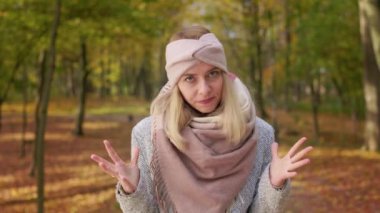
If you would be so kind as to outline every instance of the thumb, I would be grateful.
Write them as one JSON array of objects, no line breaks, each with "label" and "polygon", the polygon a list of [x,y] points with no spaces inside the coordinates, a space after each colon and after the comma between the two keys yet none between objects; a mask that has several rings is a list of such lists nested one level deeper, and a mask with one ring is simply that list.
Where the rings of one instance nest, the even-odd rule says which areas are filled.
[{"label": "thumb", "polygon": [[273,144],[272,142],[271,149],[272,155],[272,159],[274,159],[278,158],[278,144],[279,143],[275,142]]},{"label": "thumb", "polygon": [[139,153],[139,149],[138,147],[134,147],[132,151],[131,161],[131,165],[132,165],[136,166],[138,162]]}]

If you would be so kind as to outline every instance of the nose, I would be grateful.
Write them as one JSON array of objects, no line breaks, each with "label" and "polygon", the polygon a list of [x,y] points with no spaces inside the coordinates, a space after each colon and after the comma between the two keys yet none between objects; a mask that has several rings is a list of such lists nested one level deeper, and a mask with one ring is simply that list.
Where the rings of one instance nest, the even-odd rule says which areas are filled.
[{"label": "nose", "polygon": [[209,93],[211,90],[211,86],[207,80],[204,80],[200,82],[199,89],[199,94],[204,95],[210,94]]}]

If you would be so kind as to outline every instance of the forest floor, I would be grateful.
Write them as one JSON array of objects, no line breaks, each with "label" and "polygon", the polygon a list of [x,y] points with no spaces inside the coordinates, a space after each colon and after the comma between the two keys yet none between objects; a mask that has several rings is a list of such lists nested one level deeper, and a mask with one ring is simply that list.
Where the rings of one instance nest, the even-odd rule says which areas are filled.
[{"label": "forest floor", "polygon": [[[115,148],[125,160],[129,160],[131,127],[148,112],[146,104],[133,101],[132,105],[129,100],[124,102],[114,101],[102,102],[94,101],[89,103],[89,109],[84,126],[85,136],[77,137],[71,133],[74,126],[74,115],[72,106],[67,107],[61,102],[53,102],[51,106],[52,110],[48,120],[45,148],[45,212],[120,212],[114,193],[114,188],[116,180],[103,173],[90,158],[92,152],[107,157],[102,140],[109,139]],[[279,128],[277,140],[280,144],[280,149],[283,154],[298,138],[305,136],[310,138],[309,143],[316,147],[310,155],[311,164],[301,170],[297,176],[292,180],[292,190],[286,204],[285,212],[380,212],[380,153],[369,153],[359,150],[363,143],[362,134],[363,126],[361,122],[355,122],[349,117],[341,115],[322,114],[319,119],[320,123],[321,135],[319,142],[313,141],[311,116],[309,113],[277,111]],[[21,136],[21,117],[19,107],[11,105],[5,108],[0,136],[0,212],[36,212],[36,179],[28,175],[32,157],[32,144],[28,143],[26,147],[26,157],[20,158]],[[26,138],[31,141],[34,132],[33,116],[29,116]],[[135,114],[132,122],[129,114]]]}]

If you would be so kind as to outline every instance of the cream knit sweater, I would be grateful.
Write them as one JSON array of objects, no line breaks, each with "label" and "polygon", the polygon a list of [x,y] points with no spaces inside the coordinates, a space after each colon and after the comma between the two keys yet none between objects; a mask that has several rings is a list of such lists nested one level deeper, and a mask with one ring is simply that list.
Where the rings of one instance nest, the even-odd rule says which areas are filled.
[{"label": "cream knit sweater", "polygon": [[[235,200],[230,207],[229,212],[235,213],[252,212],[266,212],[271,213],[276,212],[280,212],[283,203],[290,189],[290,181],[286,181],[285,186],[281,189],[274,189],[271,185],[269,179],[269,164],[271,160],[271,145],[274,141],[274,132],[272,127],[267,123],[258,117],[256,120],[256,129],[259,134],[257,149],[256,161],[246,184],[240,192],[235,198]],[[140,180],[135,192],[131,194],[125,194],[119,182],[116,186],[116,198],[123,212],[134,212],[149,213],[160,212],[154,197],[152,181],[152,175],[149,167],[152,155],[153,148],[151,142],[151,117],[147,117],[139,122],[132,130],[132,139],[131,143],[132,147],[139,147],[140,152],[138,161],[138,165],[140,170]],[[188,213],[193,213],[190,209]]]}]

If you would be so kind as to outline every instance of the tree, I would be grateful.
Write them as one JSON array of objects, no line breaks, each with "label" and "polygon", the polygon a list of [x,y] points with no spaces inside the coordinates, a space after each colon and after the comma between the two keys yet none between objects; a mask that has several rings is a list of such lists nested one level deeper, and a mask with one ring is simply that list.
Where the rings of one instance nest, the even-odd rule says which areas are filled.
[{"label": "tree", "polygon": [[380,67],[378,62],[376,61],[379,55],[380,45],[379,41],[380,39],[380,26],[379,22],[380,12],[380,2],[372,0],[359,0],[360,18],[360,27],[364,52],[364,64],[365,68],[364,75],[364,87],[366,107],[365,136],[365,140],[364,149],[372,151],[376,151],[379,149],[380,137]]},{"label": "tree", "polygon": [[38,212],[40,213],[44,212],[44,140],[46,125],[48,105],[50,96],[51,84],[56,63],[55,56],[56,58],[56,42],[58,33],[58,29],[60,21],[61,4],[61,0],[56,0],[55,4],[54,19],[52,25],[51,33],[50,38],[50,44],[48,58],[47,68],[46,72],[44,76],[44,83],[42,86],[41,105],[38,109],[37,115],[38,119],[36,125],[37,130],[36,131],[37,135],[35,136],[36,154],[37,180],[37,193],[38,195],[37,200]]},{"label": "tree", "polygon": [[249,66],[250,75],[251,81],[255,86],[255,90],[254,94],[257,101],[258,110],[263,118],[267,118],[268,115],[265,109],[265,106],[263,90],[263,53],[263,39],[264,37],[260,31],[263,31],[260,24],[262,11],[258,0],[242,0],[244,10],[243,11],[246,18],[246,22],[249,35],[248,36],[248,40]]},{"label": "tree", "polygon": [[76,124],[74,132],[77,136],[83,135],[83,125],[85,113],[85,108],[87,89],[88,81],[88,77],[90,73],[89,69],[87,67],[87,53],[86,42],[84,38],[82,38],[81,41],[81,80],[79,96],[79,102],[78,113],[76,121]]}]

